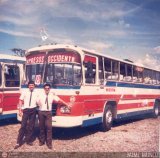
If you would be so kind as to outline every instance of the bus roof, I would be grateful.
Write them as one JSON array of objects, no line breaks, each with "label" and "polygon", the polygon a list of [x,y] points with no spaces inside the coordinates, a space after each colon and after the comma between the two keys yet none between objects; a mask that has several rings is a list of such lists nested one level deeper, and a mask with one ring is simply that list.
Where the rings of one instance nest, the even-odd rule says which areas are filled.
[{"label": "bus roof", "polygon": [[13,62],[14,63],[23,63],[27,60],[26,59],[25,57],[21,57],[17,56],[4,54],[0,54],[0,62],[4,62],[9,63]]},{"label": "bus roof", "polygon": [[58,48],[68,48],[76,50],[76,49],[80,50],[79,49],[86,51],[92,52],[93,53],[97,53],[93,50],[91,50],[74,45],[76,46],[72,45],[64,44],[49,44],[47,45],[41,45],[37,47],[32,48],[26,51],[26,55],[28,55],[29,52],[34,51],[50,50]]},{"label": "bus roof", "polygon": [[30,52],[36,51],[40,51],[45,50],[45,51],[54,49],[63,48],[69,48],[74,50],[77,51],[82,50],[80,51],[91,53],[89,54],[104,56],[102,57],[107,57],[107,58],[119,61],[125,63],[132,65],[141,67],[157,71],[160,71],[160,70],[152,68],[147,67],[142,64],[138,63],[130,62],[129,61],[117,58],[111,56],[96,52],[95,50],[92,50],[81,47],[75,45],[61,44],[48,44],[44,45],[40,45],[40,46],[29,49],[26,51],[26,55],[30,54]]}]

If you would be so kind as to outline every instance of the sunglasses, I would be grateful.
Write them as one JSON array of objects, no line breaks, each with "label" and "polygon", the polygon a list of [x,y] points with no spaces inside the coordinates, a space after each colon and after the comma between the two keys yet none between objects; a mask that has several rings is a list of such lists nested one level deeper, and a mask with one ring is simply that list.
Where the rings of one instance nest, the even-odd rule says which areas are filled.
[{"label": "sunglasses", "polygon": [[51,88],[44,88],[45,90],[49,90]]}]

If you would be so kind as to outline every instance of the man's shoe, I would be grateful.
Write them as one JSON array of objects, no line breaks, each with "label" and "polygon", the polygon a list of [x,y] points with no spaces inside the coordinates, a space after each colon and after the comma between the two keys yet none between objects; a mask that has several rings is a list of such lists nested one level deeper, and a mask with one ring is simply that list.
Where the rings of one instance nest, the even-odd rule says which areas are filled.
[{"label": "man's shoe", "polygon": [[52,149],[52,145],[47,145],[48,149]]},{"label": "man's shoe", "polygon": [[33,143],[31,142],[29,142],[25,144],[28,144],[26,145],[33,146]]},{"label": "man's shoe", "polygon": [[46,143],[39,142],[39,146],[42,146]]},{"label": "man's shoe", "polygon": [[18,149],[21,145],[20,144],[16,144],[14,148],[14,149]]}]

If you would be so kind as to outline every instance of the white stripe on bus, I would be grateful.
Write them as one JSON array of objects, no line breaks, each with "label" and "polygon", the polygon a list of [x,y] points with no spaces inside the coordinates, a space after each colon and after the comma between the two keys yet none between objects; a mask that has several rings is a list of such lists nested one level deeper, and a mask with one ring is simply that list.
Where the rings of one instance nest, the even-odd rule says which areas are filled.
[{"label": "white stripe on bus", "polygon": [[121,100],[117,103],[119,104],[123,104],[136,103],[143,103],[154,102],[156,100],[154,99],[137,99],[133,100]]},{"label": "white stripe on bus", "polygon": [[9,111],[3,111],[2,114],[10,114],[17,113],[19,111],[17,110],[11,110]]},{"label": "white stripe on bus", "polygon": [[117,114],[121,114],[125,113],[132,112],[140,111],[153,109],[153,107],[144,106],[146,107],[133,108],[129,109],[119,110],[118,109]]}]

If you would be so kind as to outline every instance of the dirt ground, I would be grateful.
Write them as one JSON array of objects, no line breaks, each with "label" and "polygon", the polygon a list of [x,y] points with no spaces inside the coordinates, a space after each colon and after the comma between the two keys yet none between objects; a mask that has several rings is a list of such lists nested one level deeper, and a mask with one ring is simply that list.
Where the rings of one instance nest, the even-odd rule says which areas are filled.
[{"label": "dirt ground", "polygon": [[[160,143],[160,117],[156,119],[149,117],[148,118],[128,119],[130,120],[120,121],[115,123],[110,131],[106,132],[101,132],[97,126],[87,128],[83,128],[79,127],[66,129],[60,128],[53,128],[53,149],[49,150],[46,146],[39,146],[38,138],[34,139],[33,146],[27,146],[26,144],[22,145],[19,149],[16,149],[16,152],[158,152]],[[15,151],[14,148],[16,141],[17,136],[20,125],[16,120],[9,120],[5,121],[0,121],[0,149],[2,152]],[[35,130],[35,136],[37,136],[39,131],[37,127]]]}]

